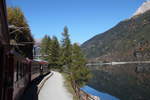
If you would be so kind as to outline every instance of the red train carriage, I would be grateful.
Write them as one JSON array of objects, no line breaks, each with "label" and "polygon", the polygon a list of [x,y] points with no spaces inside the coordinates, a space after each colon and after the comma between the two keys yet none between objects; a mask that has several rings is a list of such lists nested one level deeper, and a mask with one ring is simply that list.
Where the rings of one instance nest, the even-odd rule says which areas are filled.
[{"label": "red train carriage", "polygon": [[40,65],[38,61],[36,61],[32,60],[31,63],[31,80],[32,80],[39,76],[40,74]]},{"label": "red train carriage", "polygon": [[26,87],[29,83],[30,81],[34,79],[40,75],[47,74],[49,72],[48,67],[48,63],[46,61],[42,61],[41,59],[41,61],[26,59],[24,58],[14,51],[11,51],[10,54],[7,55],[7,60],[6,58],[7,63],[6,65],[8,70],[5,72],[6,76],[6,81],[7,79],[5,86],[5,99],[3,100],[18,100],[23,93]]},{"label": "red train carriage", "polygon": [[8,29],[6,10],[5,0],[0,0],[0,100],[6,100],[5,97],[5,90],[6,86],[5,88],[6,79],[7,75],[6,77],[5,71],[7,70],[6,67],[6,57],[7,53],[9,50],[9,38]]},{"label": "red train carriage", "polygon": [[28,84],[30,81],[30,69],[31,65],[29,61],[26,59],[22,57],[18,54],[14,52],[13,52],[9,54],[7,58],[7,61],[10,63],[7,63],[7,67],[9,67],[6,69],[10,69],[6,72],[7,74],[7,80],[6,84],[7,82],[6,86],[7,84],[5,91],[6,89],[5,96],[6,94],[5,100],[18,100],[18,99],[23,92],[25,88]]},{"label": "red train carriage", "polygon": [[32,61],[31,67],[32,65],[31,70],[31,80],[32,80],[38,76],[40,75],[47,74],[49,71],[48,66],[48,62],[43,60],[35,60],[37,59],[33,60]]},{"label": "red train carriage", "polygon": [[31,80],[38,76],[38,75],[43,74],[49,72],[48,67],[48,63],[44,61],[36,61],[27,59],[22,57],[17,53],[13,51],[10,51],[9,39],[8,28],[6,10],[5,0],[0,0],[0,100],[18,100],[19,98],[22,94],[25,88]]},{"label": "red train carriage", "polygon": [[39,59],[37,60],[33,60],[36,61],[39,63],[40,69],[40,73],[41,75],[46,74],[49,72],[48,66],[48,62],[44,60]]}]

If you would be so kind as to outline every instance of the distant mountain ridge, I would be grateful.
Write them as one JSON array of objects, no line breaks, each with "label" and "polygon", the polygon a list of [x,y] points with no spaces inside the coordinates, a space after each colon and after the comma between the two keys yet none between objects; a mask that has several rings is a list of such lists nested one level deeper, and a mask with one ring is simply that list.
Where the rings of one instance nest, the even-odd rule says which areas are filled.
[{"label": "distant mountain ridge", "polygon": [[136,47],[143,41],[149,41],[150,39],[150,11],[147,11],[142,14],[137,15],[127,20],[125,20],[121,22],[114,27],[107,31],[101,34],[99,34],[95,36],[89,40],[85,42],[81,45],[82,50],[84,51],[88,59],[98,59],[107,60],[109,61],[113,59],[114,60],[121,61],[119,60],[124,60],[128,59],[129,60],[133,60],[133,53]]},{"label": "distant mountain ridge", "polygon": [[35,45],[40,45],[42,40],[43,39],[37,38],[35,40]]}]

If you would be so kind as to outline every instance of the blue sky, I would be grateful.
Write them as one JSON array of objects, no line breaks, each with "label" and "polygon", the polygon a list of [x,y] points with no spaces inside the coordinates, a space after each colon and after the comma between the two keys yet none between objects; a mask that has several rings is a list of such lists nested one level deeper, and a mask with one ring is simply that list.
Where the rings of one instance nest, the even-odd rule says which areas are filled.
[{"label": "blue sky", "polygon": [[58,37],[58,39],[62,39],[61,34],[63,31],[64,26],[68,27],[72,42],[82,43],[87,40],[98,34],[106,31],[117,24],[119,22],[132,16],[133,14],[136,10],[145,0],[7,0],[8,4],[8,5],[20,7],[24,13],[33,34],[34,38],[41,38],[46,34],[52,36],[54,35]]}]

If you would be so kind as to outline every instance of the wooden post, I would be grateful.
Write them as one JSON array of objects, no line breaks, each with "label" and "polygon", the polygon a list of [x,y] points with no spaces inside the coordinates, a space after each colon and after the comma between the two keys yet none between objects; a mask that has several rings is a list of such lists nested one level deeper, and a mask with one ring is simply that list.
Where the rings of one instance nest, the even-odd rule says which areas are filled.
[{"label": "wooden post", "polygon": [[86,100],[88,100],[88,94],[84,94],[86,95]]}]

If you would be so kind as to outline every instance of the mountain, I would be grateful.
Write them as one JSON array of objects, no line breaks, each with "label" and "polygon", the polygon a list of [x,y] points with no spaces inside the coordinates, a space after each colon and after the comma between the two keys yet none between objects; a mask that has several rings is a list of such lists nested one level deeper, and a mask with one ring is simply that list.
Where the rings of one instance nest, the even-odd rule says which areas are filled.
[{"label": "mountain", "polygon": [[41,43],[42,39],[38,38],[35,38],[35,45],[38,45],[38,47]]},{"label": "mountain", "polygon": [[[141,14],[137,13],[135,13],[136,15],[129,19],[123,21],[118,24],[109,30],[103,33],[97,35],[92,38],[81,45],[83,52],[85,52],[87,58],[90,59],[96,59],[108,61],[112,60],[112,59],[116,61],[133,60],[135,60],[134,56],[135,51],[137,51],[141,49],[142,45],[148,45],[148,46],[144,46],[147,48],[149,46],[150,41],[150,12],[149,10]],[[150,49],[146,49],[149,50],[150,50]]]},{"label": "mountain", "polygon": [[[123,21],[119,23],[115,26],[109,30],[103,33],[101,33],[95,36],[81,45],[81,47],[83,51],[91,62],[97,61],[126,61],[149,60],[150,58],[150,10],[144,10],[144,6],[145,8],[149,2],[147,1],[138,9],[132,18]],[[146,63],[144,64],[136,64],[114,65],[106,65],[92,66],[88,66],[92,74],[92,76],[91,80],[89,80],[88,84],[89,86],[94,88],[99,91],[106,93],[108,93],[120,99],[121,100],[149,100],[150,96],[149,94],[150,92],[150,64]]]},{"label": "mountain", "polygon": [[147,11],[150,10],[150,1],[149,0],[145,2],[138,8],[138,10],[134,13],[134,17],[136,15],[142,14]]}]

